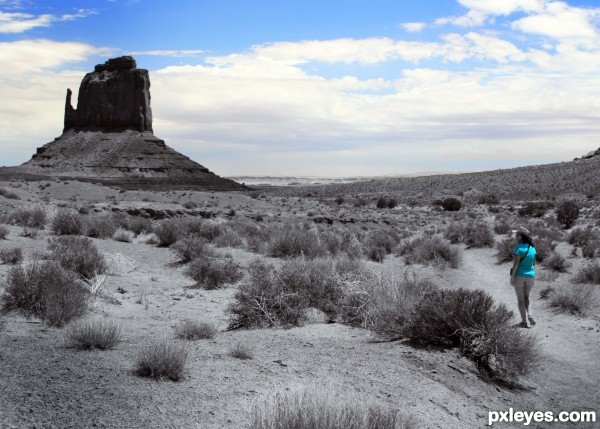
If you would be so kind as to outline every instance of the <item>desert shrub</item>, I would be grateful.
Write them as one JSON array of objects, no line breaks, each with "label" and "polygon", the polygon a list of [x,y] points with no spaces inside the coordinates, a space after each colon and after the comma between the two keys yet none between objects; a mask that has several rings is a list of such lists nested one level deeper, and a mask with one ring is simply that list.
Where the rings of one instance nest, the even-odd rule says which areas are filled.
[{"label": "desert shrub", "polygon": [[375,403],[370,403],[357,395],[345,396],[331,387],[313,385],[311,386],[298,386],[291,388],[273,390],[252,405],[249,429],[276,429],[280,428],[311,429],[315,428],[324,429],[412,429],[417,427],[412,420],[392,410]]},{"label": "desert shrub", "polygon": [[542,265],[546,268],[560,273],[564,273],[568,271],[568,268],[572,267],[572,263],[568,261],[565,257],[557,253],[553,252],[550,256],[545,258]]},{"label": "desert shrub", "polygon": [[437,206],[442,207],[443,205],[443,200],[439,199],[434,199],[431,204],[434,206]]},{"label": "desert shrub", "polygon": [[376,262],[383,263],[387,254],[387,253],[386,249],[382,246],[374,244],[368,247],[366,251],[367,258],[372,261]]},{"label": "desert shrub", "polygon": [[37,238],[38,234],[38,230],[33,228],[24,227],[21,232],[20,236],[33,239]]},{"label": "desert shrub", "polygon": [[47,222],[47,218],[46,213],[43,208],[36,206],[35,207],[25,208],[20,208],[13,211],[8,214],[7,218],[9,222],[12,222],[20,226],[39,229],[43,229]]},{"label": "desert shrub", "polygon": [[181,238],[170,247],[178,256],[180,258],[180,262],[186,263],[198,258],[203,258],[214,255],[214,252],[210,249],[207,239],[199,236],[192,235]]},{"label": "desert shrub", "polygon": [[187,209],[193,209],[198,208],[199,204],[197,202],[191,201],[187,201],[183,203],[182,206]]},{"label": "desert shrub", "polygon": [[334,201],[339,205],[343,204],[345,200],[344,196],[340,195],[339,195],[335,197]]},{"label": "desert shrub", "polygon": [[458,211],[462,208],[462,204],[458,199],[451,197],[443,200],[442,204],[442,208],[446,211]]},{"label": "desert shrub", "polygon": [[575,222],[579,216],[580,210],[578,206],[575,202],[571,201],[564,201],[557,207],[556,214],[556,218],[559,223],[563,224],[565,229],[570,229]]},{"label": "desert shrub", "polygon": [[527,335],[515,333],[512,324],[513,313],[502,304],[496,305],[492,297],[482,290],[467,290],[462,288],[454,290],[433,289],[425,294],[414,310],[413,315],[405,329],[406,335],[414,341],[420,344],[444,347],[459,347],[461,354],[474,361],[481,371],[506,382],[515,382],[519,377],[527,374],[536,368],[541,356],[535,338]]},{"label": "desert shrub", "polygon": [[54,234],[59,236],[66,235],[79,235],[83,234],[85,222],[83,216],[76,212],[68,209],[59,209],[52,220],[51,225],[51,230]]},{"label": "desert shrub", "polygon": [[510,233],[511,231],[511,227],[508,223],[504,221],[499,221],[501,222],[496,222],[494,225],[494,233],[500,235],[506,235]]},{"label": "desert shrub", "polygon": [[154,230],[158,240],[158,245],[162,247],[169,247],[182,237],[185,233],[184,225],[182,225],[181,221],[173,220],[165,220],[160,223]]},{"label": "desert shrub", "polygon": [[420,279],[413,275],[405,273],[401,276],[385,273],[373,273],[363,272],[346,282],[340,307],[340,316],[343,321],[352,325],[369,329],[389,338],[398,338],[404,336],[405,327],[410,319],[415,307],[425,293],[436,286],[430,280]]},{"label": "desert shrub", "polygon": [[212,339],[217,335],[218,331],[217,327],[214,324],[206,322],[192,321],[188,320],[178,325],[175,329],[175,334],[177,338],[189,340],[208,339]]},{"label": "desert shrub", "polygon": [[500,200],[496,195],[492,194],[486,194],[488,195],[483,195],[478,199],[478,203],[481,204],[490,204],[492,205],[501,203],[500,202]]},{"label": "desert shrub", "polygon": [[591,228],[583,228],[579,227],[581,228],[576,228],[571,231],[568,237],[568,243],[575,246],[582,247],[592,242],[596,241],[600,239],[600,235],[595,229]]},{"label": "desert shrub", "polygon": [[363,246],[360,242],[355,234],[345,228],[344,230],[332,229],[328,228],[319,232],[320,239],[328,254],[333,256],[338,255],[345,255],[352,259],[357,259],[361,257],[363,253]]},{"label": "desert shrub", "polygon": [[87,290],[78,280],[74,274],[66,270],[56,263],[52,262],[34,263],[27,266],[15,266],[9,271],[2,300],[3,308],[8,311],[17,310],[28,316],[35,316],[45,321],[48,325],[60,327],[74,319],[83,316],[87,310],[87,303],[89,294]]},{"label": "desert shrub", "polygon": [[457,268],[461,265],[462,257],[459,248],[451,245],[444,240],[438,237],[428,237],[424,238],[419,238],[403,243],[398,250],[398,254],[404,257],[407,264],[412,264],[417,263],[437,266],[441,268]]},{"label": "desert shrub", "polygon": [[369,260],[379,262],[383,262],[386,255],[391,253],[393,249],[397,246],[400,240],[400,236],[396,232],[392,231],[376,230],[369,234],[366,240],[366,250],[365,252]]},{"label": "desert shrub", "polygon": [[117,229],[117,225],[111,215],[103,215],[101,216],[90,216],[85,219],[85,235],[89,237],[100,238],[105,238],[110,237],[114,234]]},{"label": "desert shrub", "polygon": [[121,226],[126,229],[133,232],[136,236],[145,233],[152,233],[154,230],[152,223],[149,219],[141,217],[135,216],[128,216],[125,221]]},{"label": "desert shrub", "polygon": [[48,246],[52,253],[52,259],[56,260],[66,269],[76,273],[83,278],[91,278],[95,275],[105,273],[108,267],[104,258],[97,248],[89,238],[77,236],[61,236],[50,240]]},{"label": "desert shrub", "polygon": [[525,205],[519,208],[518,212],[519,216],[526,217],[531,217],[540,218],[544,216],[548,210],[554,206],[551,202],[541,201],[543,202],[526,202]]},{"label": "desert shrub", "polygon": [[556,249],[557,243],[546,238],[541,238],[535,237],[533,241],[535,246],[536,252],[536,256],[535,260],[540,263],[544,262],[544,260],[552,255]]},{"label": "desert shrub", "polygon": [[321,242],[317,231],[311,228],[309,229],[289,225],[281,227],[274,231],[269,250],[270,256],[282,258],[302,256],[310,258],[314,258],[326,255],[326,250]]},{"label": "desert shrub", "polygon": [[220,288],[227,284],[234,283],[242,278],[243,274],[239,266],[230,259],[197,258],[193,260],[186,271],[186,275],[196,281],[197,286],[209,290]]},{"label": "desert shrub", "polygon": [[581,248],[582,254],[583,257],[590,258],[594,258],[600,255],[600,240],[596,241],[593,241],[586,244]]},{"label": "desert shrub", "polygon": [[212,221],[207,221],[199,219],[193,219],[186,222],[185,225],[188,234],[195,235],[202,237],[211,242],[213,242],[216,238],[220,236],[224,229],[223,224],[218,222]]},{"label": "desert shrub", "polygon": [[96,349],[107,350],[114,348],[121,340],[121,329],[119,325],[110,320],[102,319],[86,321],[72,325],[66,335],[67,345],[69,347],[84,350]]},{"label": "desert shrub", "polygon": [[0,188],[0,196],[2,196],[8,199],[20,200],[20,197],[16,194],[6,189],[2,188]]},{"label": "desert shrub", "polygon": [[134,237],[134,233],[131,231],[125,229],[119,228],[112,233],[112,239],[119,242],[123,242],[130,243],[132,242]]},{"label": "desert shrub", "polygon": [[590,264],[589,264],[581,269],[574,277],[574,281],[578,283],[585,283],[600,284],[600,263],[596,261]]},{"label": "desert shrub", "polygon": [[444,235],[452,244],[462,243],[470,247],[477,248],[494,246],[495,242],[495,238],[493,232],[487,224],[483,223],[469,224],[455,223],[449,225],[444,234]]},{"label": "desert shrub", "polygon": [[567,284],[554,290],[549,296],[549,306],[558,312],[566,312],[578,315],[585,315],[598,304],[598,292],[596,286],[589,284]]},{"label": "desert shrub", "polygon": [[7,238],[9,234],[9,230],[6,226],[0,225],[0,239],[3,240]]},{"label": "desert shrub", "polygon": [[299,326],[301,322],[304,310],[308,308],[315,308],[322,311],[332,320],[336,317],[339,303],[342,297],[342,283],[331,260],[310,260],[301,259],[287,261],[279,270],[256,260],[249,268],[250,279],[240,285],[228,310],[230,314],[230,328],[256,328],[273,326],[280,327]]},{"label": "desert shrub", "polygon": [[387,208],[388,206],[388,202],[387,198],[383,197],[380,197],[376,203],[376,207],[380,209]]},{"label": "desert shrub", "polygon": [[22,248],[13,248],[11,249],[4,249],[0,250],[0,261],[4,264],[9,264],[14,265],[21,262],[23,258],[22,252]]},{"label": "desert shrub", "polygon": [[183,377],[187,360],[188,354],[184,346],[174,341],[163,339],[143,348],[137,355],[135,371],[138,376],[149,377],[157,379],[169,379],[174,381],[178,381]]},{"label": "desert shrub", "polygon": [[512,262],[514,258],[514,249],[516,245],[515,240],[510,238],[505,239],[496,243],[495,248],[497,251],[496,256],[498,263],[503,263]]},{"label": "desert shrub", "polygon": [[235,230],[228,226],[224,226],[221,232],[213,241],[214,244],[219,247],[228,247],[239,248],[244,246],[244,241],[241,235]]},{"label": "desert shrub", "polygon": [[229,351],[230,356],[238,359],[245,360],[252,359],[254,355],[254,352],[252,348],[249,344],[242,342],[238,342],[232,346],[232,347]]}]

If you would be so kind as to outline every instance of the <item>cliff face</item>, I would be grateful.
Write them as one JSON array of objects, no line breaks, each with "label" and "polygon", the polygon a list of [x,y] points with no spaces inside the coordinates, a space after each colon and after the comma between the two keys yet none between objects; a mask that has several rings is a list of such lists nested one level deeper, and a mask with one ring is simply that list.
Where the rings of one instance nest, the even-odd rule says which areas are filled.
[{"label": "cliff face", "polygon": [[86,74],[82,81],[79,89],[77,109],[73,108],[71,100],[72,92],[68,89],[65,105],[64,128],[62,135],[38,149],[31,159],[18,168],[24,173],[51,176],[68,177],[73,179],[103,181],[126,187],[170,189],[180,187],[189,187],[214,190],[242,190],[247,188],[231,180],[221,178],[201,165],[171,148],[153,134],[149,75],[147,70],[137,68],[135,60],[129,56],[112,59],[96,66],[94,71]]},{"label": "cliff face", "polygon": [[134,129],[141,132],[146,131],[152,132],[152,111],[150,105],[150,81],[148,71],[144,69],[138,69],[135,61],[130,55],[109,60],[105,63],[96,66],[94,72],[87,73],[81,83],[78,95],[77,109],[73,108],[71,103],[72,91],[68,88],[65,105],[64,132],[70,129],[85,130],[95,130],[114,131],[126,129]]}]

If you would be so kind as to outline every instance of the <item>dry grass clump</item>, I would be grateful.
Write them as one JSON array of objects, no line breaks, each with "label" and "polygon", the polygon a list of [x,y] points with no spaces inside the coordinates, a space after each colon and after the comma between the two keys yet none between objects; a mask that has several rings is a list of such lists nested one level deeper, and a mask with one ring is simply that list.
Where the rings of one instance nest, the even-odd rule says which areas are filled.
[{"label": "dry grass clump", "polygon": [[573,264],[560,254],[554,252],[549,256],[544,259],[543,266],[548,269],[561,273],[569,272],[568,270]]},{"label": "dry grass clump", "polygon": [[131,231],[137,236],[143,233],[148,234],[154,232],[154,228],[151,221],[146,218],[135,216],[128,216],[123,219],[120,226],[125,229]]},{"label": "dry grass clump", "polygon": [[237,342],[229,351],[230,356],[238,359],[245,360],[252,359],[254,356],[254,352],[251,346],[244,342]]},{"label": "dry grass clump", "polygon": [[4,188],[0,188],[0,196],[2,196],[8,199],[20,200],[20,197],[16,194]]},{"label": "dry grass clump", "polygon": [[35,316],[45,321],[48,325],[60,327],[74,319],[83,316],[87,310],[87,305],[89,294],[87,290],[81,283],[74,274],[66,270],[57,263],[52,262],[36,263],[26,266],[15,266],[9,271],[5,286],[5,291],[2,297],[3,308],[8,311],[17,310],[28,316]]},{"label": "dry grass clump", "polygon": [[600,241],[600,235],[596,229],[593,229],[591,226],[586,228],[579,227],[572,230],[571,231],[568,237],[568,243],[575,246],[582,247],[592,242]]},{"label": "dry grass clump", "polygon": [[398,248],[398,254],[404,257],[407,264],[420,264],[433,265],[442,268],[449,267],[455,269],[461,266],[462,260],[461,251],[458,247],[451,245],[440,237],[431,237],[417,238],[413,240],[405,242]]},{"label": "dry grass clump", "polygon": [[98,320],[86,321],[72,325],[66,335],[67,345],[69,347],[84,350],[96,349],[105,350],[114,348],[121,340],[121,327],[111,320],[99,319]]},{"label": "dry grass clump", "polygon": [[61,236],[50,240],[48,248],[52,251],[52,259],[56,260],[66,269],[74,272],[83,278],[91,278],[95,275],[105,273],[108,267],[104,258],[97,248],[89,238],[77,236]]},{"label": "dry grass clump", "polygon": [[341,230],[331,227],[325,229],[319,230],[319,235],[322,242],[328,253],[333,256],[344,255],[352,259],[360,259],[363,255],[363,246],[356,234],[346,229]]},{"label": "dry grass clump", "polygon": [[0,250],[0,260],[3,264],[7,264],[14,265],[21,262],[23,260],[22,249],[20,248],[13,248],[11,249],[4,249]]},{"label": "dry grass clump", "polygon": [[192,261],[185,274],[192,278],[197,284],[197,286],[209,290],[220,288],[227,284],[235,283],[244,276],[238,264],[228,258],[223,259],[211,258],[197,258]]},{"label": "dry grass clump", "polygon": [[158,245],[162,247],[169,247],[182,237],[185,233],[184,226],[181,221],[173,220],[171,219],[160,222],[157,227],[154,228],[154,233],[156,234],[158,241]]},{"label": "dry grass clump", "polygon": [[9,234],[9,230],[6,226],[0,225],[0,240],[3,240],[7,238]]},{"label": "dry grass clump", "polygon": [[174,381],[178,381],[183,377],[188,356],[188,354],[184,346],[174,341],[163,339],[143,348],[138,352],[135,365],[135,373],[140,376],[154,378],[159,380],[168,379]]},{"label": "dry grass clump", "polygon": [[507,238],[501,241],[496,243],[495,248],[497,251],[496,256],[498,263],[505,263],[512,262],[514,257],[513,251],[516,245],[515,239]]},{"label": "dry grass clump", "polygon": [[81,235],[84,233],[85,225],[85,218],[80,214],[72,210],[62,208],[64,209],[59,209],[52,220],[50,225],[52,233],[58,236],[67,235]]},{"label": "dry grass clump", "polygon": [[335,265],[331,260],[317,260],[296,259],[286,262],[279,270],[260,261],[253,262],[249,267],[250,279],[239,287],[228,309],[231,317],[229,325],[230,329],[242,328],[281,327],[297,326],[301,324],[304,311],[309,308],[315,308],[323,312],[331,319],[335,319],[342,296],[342,285],[341,276],[336,272]]},{"label": "dry grass clump", "polygon": [[368,259],[377,262],[381,262],[385,259],[386,255],[390,254],[400,241],[400,237],[397,233],[392,231],[376,230],[371,233],[367,238],[365,246]]},{"label": "dry grass clump", "polygon": [[117,228],[112,235],[112,239],[119,242],[130,243],[133,241],[134,237],[134,233],[131,231],[121,228]]},{"label": "dry grass clump", "polygon": [[209,243],[207,239],[203,237],[195,235],[187,236],[179,239],[170,247],[179,257],[181,263],[187,263],[195,259],[214,256],[214,253],[207,243]]},{"label": "dry grass clump", "polygon": [[269,255],[275,257],[283,258],[303,256],[309,258],[313,258],[325,256],[327,252],[321,241],[317,231],[313,228],[307,227],[301,227],[293,225],[285,225],[273,231],[273,236],[269,248]]},{"label": "dry grass clump", "polygon": [[177,338],[189,340],[210,339],[214,338],[217,335],[218,331],[217,327],[212,323],[197,321],[190,321],[188,320],[178,325],[175,329],[175,334]]},{"label": "dry grass clump", "polygon": [[36,206],[28,208],[20,208],[15,210],[11,212],[7,215],[7,221],[14,223],[20,226],[38,229],[43,229],[47,222],[47,218],[45,210],[42,207]]},{"label": "dry grass clump", "polygon": [[499,221],[494,224],[494,233],[500,235],[506,235],[510,233],[512,229],[510,225],[505,221]]},{"label": "dry grass clump", "polygon": [[469,224],[455,223],[450,225],[449,225],[445,232],[444,236],[453,244],[462,243],[471,248],[493,247],[495,243],[494,233],[488,225],[484,223]]},{"label": "dry grass clump", "polygon": [[314,429],[411,429],[417,427],[412,419],[406,417],[395,411],[367,401],[355,394],[344,394],[329,386],[310,385],[284,389],[273,390],[252,405],[250,423],[250,429]]},{"label": "dry grass clump", "polygon": [[589,264],[581,269],[575,276],[574,281],[578,283],[583,283],[600,284],[600,263],[596,261],[590,264]]},{"label": "dry grass clump", "polygon": [[598,302],[598,292],[596,286],[589,284],[567,284],[555,289],[549,294],[549,306],[558,312],[562,312],[579,315],[586,315],[591,310],[597,306]]},{"label": "dry grass clump", "polygon": [[89,237],[100,238],[107,238],[113,236],[113,235],[117,229],[116,223],[112,216],[108,215],[103,215],[101,216],[90,216],[85,219],[85,235]]}]

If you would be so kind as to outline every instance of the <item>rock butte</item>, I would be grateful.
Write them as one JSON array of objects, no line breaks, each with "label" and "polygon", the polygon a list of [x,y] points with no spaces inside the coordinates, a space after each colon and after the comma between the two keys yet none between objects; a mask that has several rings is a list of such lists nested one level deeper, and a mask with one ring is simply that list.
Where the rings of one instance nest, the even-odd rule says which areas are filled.
[{"label": "rock butte", "polygon": [[164,141],[153,134],[150,100],[150,82],[148,70],[137,68],[135,59],[131,55],[112,59],[96,66],[94,71],[86,74],[81,83],[78,94],[77,109],[73,108],[71,100],[72,92],[68,88],[65,103],[64,127],[62,135],[38,149],[31,159],[14,170],[21,173],[97,182],[128,188],[151,188],[156,189],[193,188],[211,190],[242,190],[248,188],[231,180],[222,178],[166,145]]}]

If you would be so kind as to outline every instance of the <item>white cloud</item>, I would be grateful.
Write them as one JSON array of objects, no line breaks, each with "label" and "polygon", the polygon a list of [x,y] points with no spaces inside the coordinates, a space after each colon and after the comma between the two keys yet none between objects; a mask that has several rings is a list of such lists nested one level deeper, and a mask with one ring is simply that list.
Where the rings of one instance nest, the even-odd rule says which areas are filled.
[{"label": "white cloud", "polygon": [[50,14],[34,15],[26,13],[8,12],[4,12],[0,11],[0,33],[8,34],[11,33],[22,33],[38,27],[49,27],[53,22],[62,21],[69,21],[85,17],[95,13],[95,10],[83,9],[77,9],[75,13],[71,14],[65,14],[58,16]]},{"label": "white cloud", "polygon": [[125,55],[140,56],[151,56],[174,57],[191,57],[198,56],[206,51],[200,50],[148,50],[146,51],[136,51],[126,52]]},{"label": "white cloud", "polygon": [[408,22],[410,23],[405,23],[401,24],[402,28],[409,32],[419,32],[426,28],[427,24],[423,22]]}]

